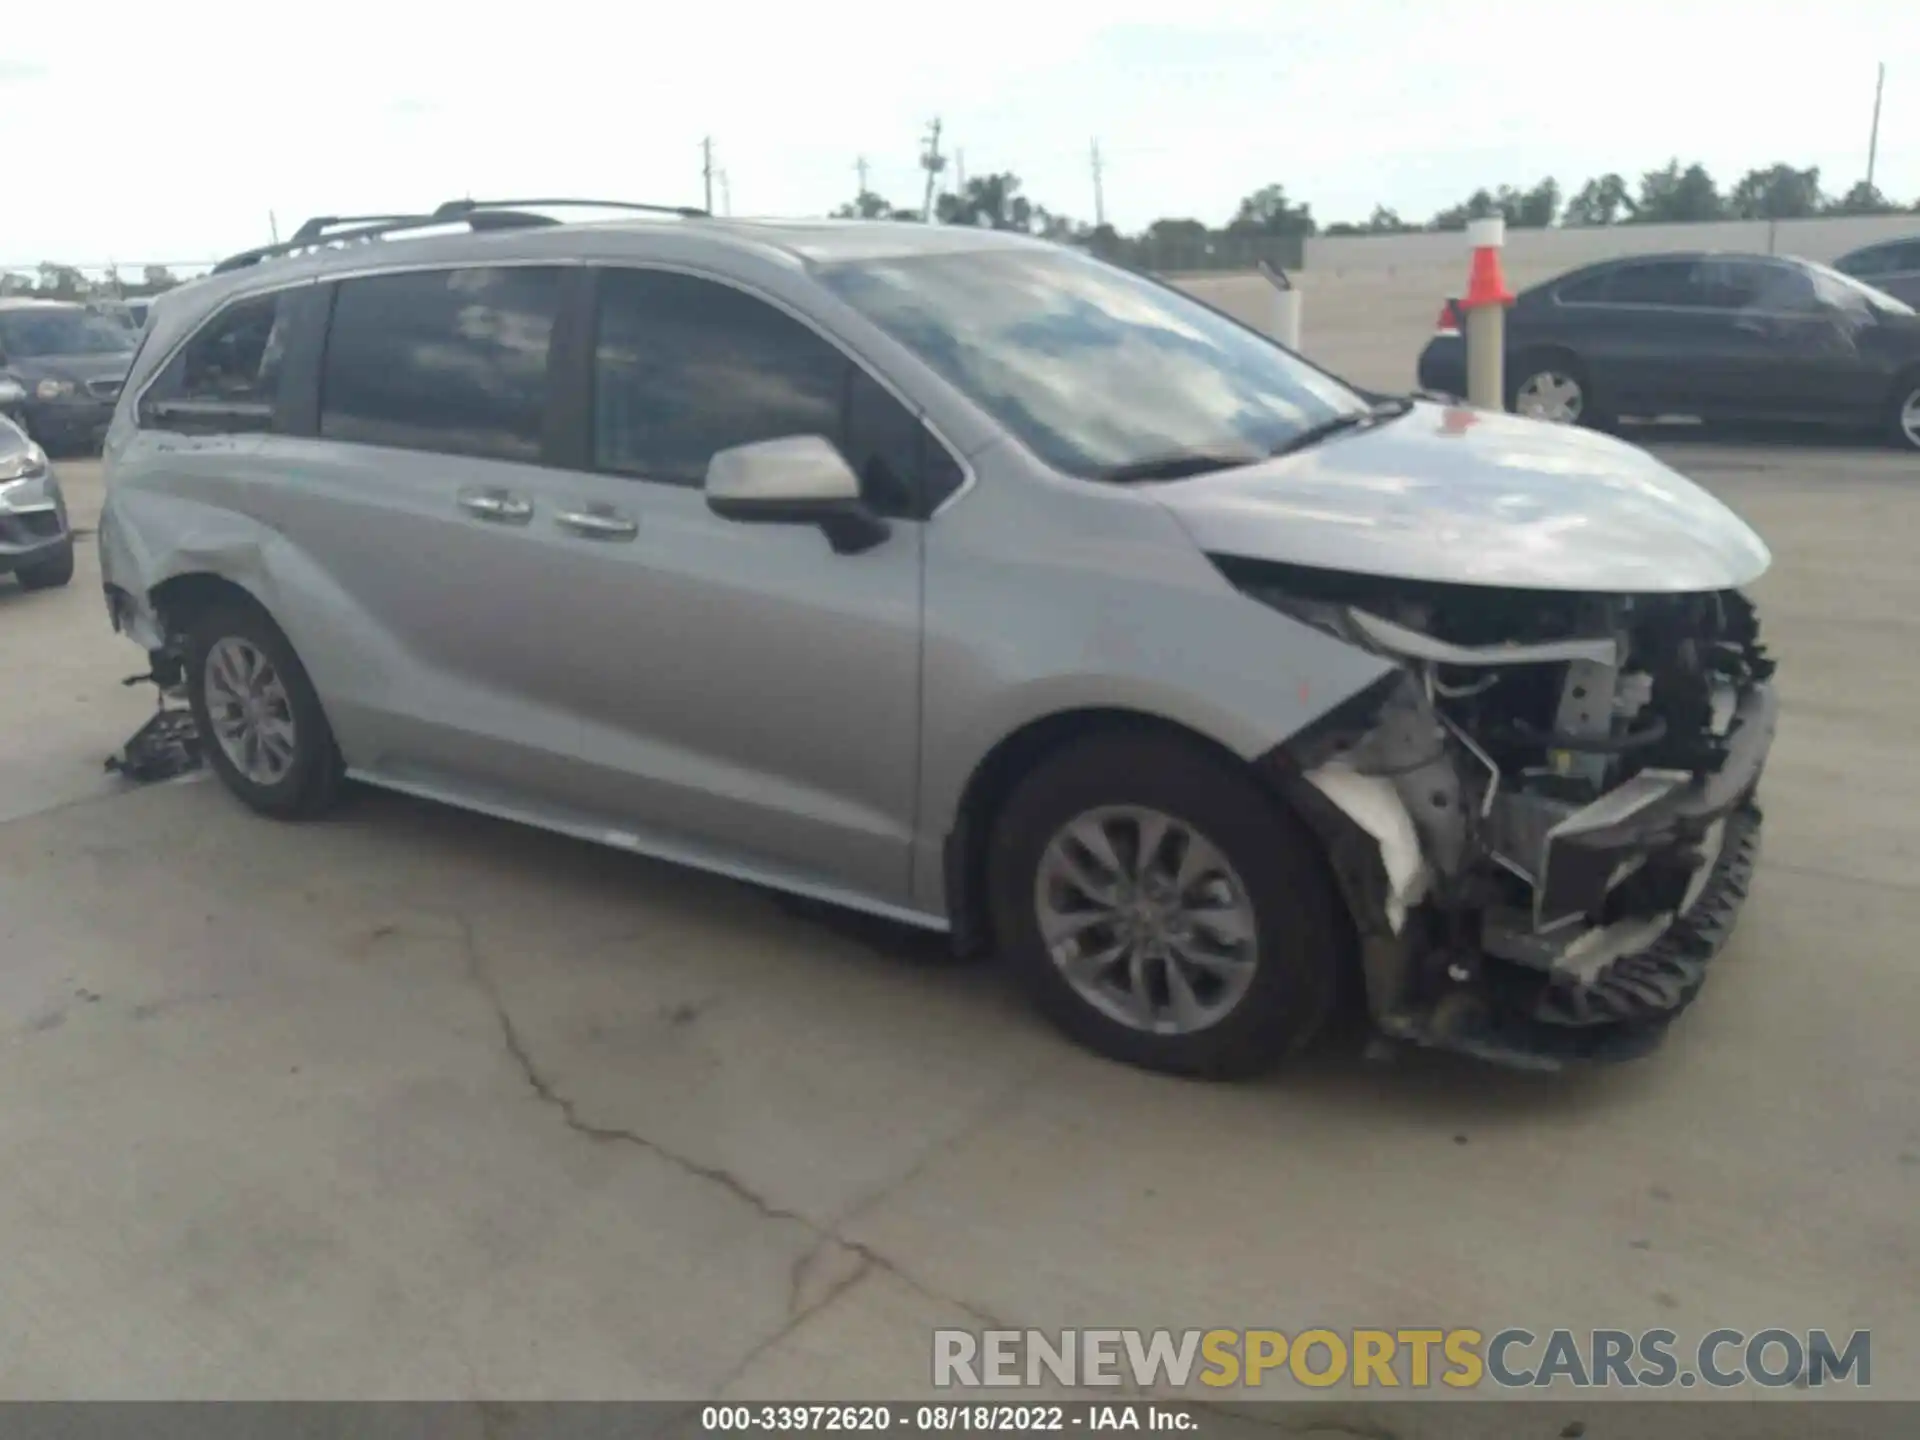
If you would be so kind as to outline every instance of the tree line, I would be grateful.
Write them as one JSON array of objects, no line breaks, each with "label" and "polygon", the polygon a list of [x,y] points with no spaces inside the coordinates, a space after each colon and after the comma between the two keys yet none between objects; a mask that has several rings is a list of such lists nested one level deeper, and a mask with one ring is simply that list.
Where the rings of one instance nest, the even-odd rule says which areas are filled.
[{"label": "tree line", "polygon": [[43,262],[32,272],[0,271],[0,296],[18,295],[32,298],[77,300],[101,297],[140,298],[157,294],[179,284],[180,280],[166,265],[143,266],[138,280],[122,276],[116,267],[109,267],[102,279],[94,281],[76,267],[55,262]]},{"label": "tree line", "polygon": [[[962,190],[936,196],[933,220],[1019,231],[1079,245],[1114,258],[1155,266],[1203,251],[1223,265],[1277,257],[1289,249],[1297,265],[1300,243],[1310,237],[1462,231],[1471,220],[1499,217],[1515,229],[1809,218],[1920,213],[1920,200],[1905,207],[1863,179],[1836,196],[1823,189],[1820,169],[1779,163],[1753,169],[1726,189],[1699,163],[1684,164],[1677,158],[1631,182],[1617,172],[1591,178],[1569,197],[1553,177],[1529,186],[1482,187],[1423,221],[1379,205],[1365,221],[1338,221],[1322,226],[1308,203],[1295,201],[1281,184],[1268,184],[1244,197],[1226,223],[1214,226],[1192,216],[1159,218],[1134,235],[1122,235],[1109,225],[1092,225],[1028,199],[1016,174],[998,173],[969,178]],[[867,190],[833,212],[840,217],[921,221],[924,215]]]},{"label": "tree line", "polygon": [[[1223,225],[1188,217],[1162,217],[1135,234],[1122,234],[1108,223],[1090,224],[1030,199],[1016,173],[1002,172],[970,177],[962,188],[935,195],[931,217],[936,223],[979,226],[1031,234],[1084,248],[1108,258],[1150,269],[1249,268],[1259,261],[1298,267],[1305,238],[1463,230],[1471,220],[1499,217],[1515,229],[1882,215],[1920,211],[1920,200],[1904,207],[1863,179],[1836,196],[1825,192],[1819,167],[1798,168],[1782,163],[1753,169],[1724,190],[1703,165],[1674,159],[1631,182],[1617,172],[1591,178],[1568,198],[1552,177],[1530,186],[1482,187],[1423,221],[1406,219],[1389,207],[1379,205],[1366,220],[1320,224],[1309,204],[1292,199],[1282,184],[1267,184],[1244,197]],[[97,282],[71,266],[47,261],[31,273],[0,271],[0,293],[71,299],[105,295],[131,298],[155,294],[180,282],[166,266],[144,266],[137,281],[111,270]],[[923,210],[899,206],[869,189],[834,211],[836,217],[921,222]]]}]

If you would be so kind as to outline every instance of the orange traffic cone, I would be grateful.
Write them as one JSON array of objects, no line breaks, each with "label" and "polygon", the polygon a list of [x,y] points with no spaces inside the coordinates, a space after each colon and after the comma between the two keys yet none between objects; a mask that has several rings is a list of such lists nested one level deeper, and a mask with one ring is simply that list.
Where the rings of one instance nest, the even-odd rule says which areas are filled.
[{"label": "orange traffic cone", "polygon": [[1468,229],[1469,243],[1473,246],[1468,292],[1464,301],[1465,308],[1473,309],[1497,305],[1510,305],[1516,298],[1507,286],[1500,262],[1500,253],[1504,238],[1504,222],[1498,219],[1470,222]]},{"label": "orange traffic cone", "polygon": [[1436,323],[1436,335],[1458,335],[1460,327],[1459,315],[1456,309],[1457,301],[1451,298],[1444,301]]}]

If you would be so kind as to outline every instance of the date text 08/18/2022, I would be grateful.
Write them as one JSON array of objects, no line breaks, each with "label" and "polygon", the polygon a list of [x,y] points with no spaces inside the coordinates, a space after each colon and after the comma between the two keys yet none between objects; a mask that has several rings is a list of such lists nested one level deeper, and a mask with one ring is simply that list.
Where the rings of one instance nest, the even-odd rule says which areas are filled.
[{"label": "date text 08/18/2022", "polygon": [[875,1432],[897,1431],[914,1434],[961,1434],[1092,1431],[1125,1431],[1192,1432],[1199,1423],[1191,1412],[1177,1405],[1146,1402],[1111,1403],[1047,1404],[938,1403],[934,1404],[771,1404],[709,1405],[701,1411],[701,1429],[704,1434],[745,1433],[769,1434]]}]

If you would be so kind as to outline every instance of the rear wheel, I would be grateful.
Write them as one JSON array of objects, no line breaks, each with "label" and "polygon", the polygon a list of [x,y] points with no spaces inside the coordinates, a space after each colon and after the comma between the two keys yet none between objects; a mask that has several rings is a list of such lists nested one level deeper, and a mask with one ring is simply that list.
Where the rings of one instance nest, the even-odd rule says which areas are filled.
[{"label": "rear wheel", "polygon": [[285,636],[262,610],[238,602],[216,606],[193,623],[186,646],[188,696],[207,758],[229,790],[252,809],[277,818],[308,818],[330,809],[338,795],[344,771],[334,738],[309,677]]},{"label": "rear wheel", "polygon": [[75,563],[73,546],[70,539],[56,554],[49,558],[18,569],[15,573],[20,584],[27,590],[38,590],[61,587],[69,583],[74,573]]},{"label": "rear wheel", "polygon": [[1046,761],[1014,790],[996,823],[988,855],[989,895],[1001,948],[1043,1012],[1068,1035],[1101,1054],[1152,1070],[1214,1078],[1236,1078],[1268,1068],[1319,1034],[1337,1006],[1342,953],[1331,885],[1310,836],[1234,762],[1172,737],[1118,734],[1083,741]]},{"label": "rear wheel", "polygon": [[1509,408],[1515,414],[1552,423],[1601,427],[1608,422],[1594,407],[1587,369],[1573,356],[1553,351],[1522,355],[1509,383]]},{"label": "rear wheel", "polygon": [[1903,378],[1895,388],[1889,416],[1889,439],[1904,449],[1920,451],[1920,373],[1913,373]]}]

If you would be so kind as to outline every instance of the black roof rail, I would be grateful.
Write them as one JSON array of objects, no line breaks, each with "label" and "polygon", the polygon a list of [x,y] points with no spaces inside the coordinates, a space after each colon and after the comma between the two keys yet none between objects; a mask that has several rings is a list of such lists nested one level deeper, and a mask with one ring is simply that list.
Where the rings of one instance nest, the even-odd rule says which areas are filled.
[{"label": "black roof rail", "polygon": [[435,209],[434,215],[447,220],[456,220],[474,211],[492,211],[533,207],[561,208],[567,207],[613,209],[637,212],[674,215],[684,218],[711,218],[709,211],[697,207],[677,206],[625,201],[576,198],[481,200],[465,198],[447,201]]},{"label": "black roof rail", "polygon": [[261,246],[230,256],[214,266],[211,274],[226,273],[298,251],[370,241],[401,231],[464,223],[474,232],[559,224],[551,217],[532,213],[523,207],[586,207],[674,215],[684,218],[709,218],[709,212],[695,208],[584,199],[554,199],[479,201],[468,198],[445,202],[428,213],[312,217],[298,227],[290,240]]},{"label": "black roof rail", "polygon": [[[223,259],[212,268],[211,274],[226,273],[253,265],[265,260],[319,247],[368,241],[398,230],[424,227],[448,223],[425,215],[376,217],[317,217],[302,224],[290,240],[256,247]],[[354,227],[335,232],[335,228],[342,225]]]}]

